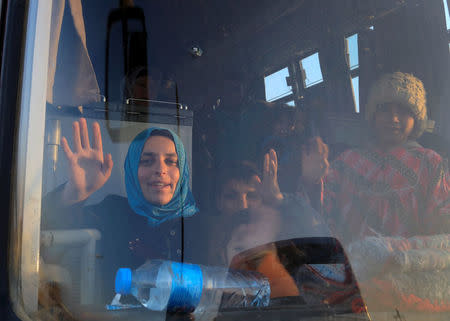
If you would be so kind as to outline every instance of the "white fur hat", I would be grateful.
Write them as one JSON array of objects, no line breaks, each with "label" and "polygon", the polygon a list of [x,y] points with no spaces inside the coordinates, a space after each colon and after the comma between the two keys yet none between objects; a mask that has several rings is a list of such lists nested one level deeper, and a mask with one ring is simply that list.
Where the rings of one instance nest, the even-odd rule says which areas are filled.
[{"label": "white fur hat", "polygon": [[426,92],[423,84],[421,80],[410,74],[398,72],[393,72],[395,73],[386,74],[379,78],[375,84],[370,88],[366,109],[366,118],[368,121],[372,121],[378,105],[386,103],[397,103],[410,109],[414,116],[415,120],[414,130],[411,136],[415,138],[420,137],[428,125],[426,101]]}]

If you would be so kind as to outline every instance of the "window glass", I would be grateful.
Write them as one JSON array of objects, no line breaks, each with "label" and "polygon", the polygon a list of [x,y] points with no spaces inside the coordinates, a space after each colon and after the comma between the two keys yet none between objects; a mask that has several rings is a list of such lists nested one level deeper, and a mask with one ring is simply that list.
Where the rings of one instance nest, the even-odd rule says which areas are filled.
[{"label": "window glass", "polygon": [[289,77],[289,72],[287,67],[265,77],[264,79],[266,94],[266,100],[270,102],[274,101],[289,95],[292,94],[292,87],[286,84],[286,77]]},{"label": "window glass", "polygon": [[323,78],[319,60],[319,55],[320,54],[316,53],[314,54],[302,59],[300,62],[301,67],[304,71],[305,78],[304,80],[304,84],[305,88],[307,88],[319,83],[323,81]]},{"label": "window glass", "polygon": [[450,30],[450,18],[449,13],[448,2],[445,0],[443,0],[445,13],[446,26],[447,30]]},{"label": "window glass", "polygon": [[[370,2],[340,1],[187,1],[29,0],[23,66],[20,105],[0,108],[18,108],[18,118],[13,195],[15,207],[11,217],[10,295],[16,311],[23,320],[158,320],[192,318],[199,320],[257,319],[326,318],[348,320],[446,320],[450,319],[448,291],[450,245],[450,180],[446,162],[450,155],[449,66],[447,39],[435,33],[443,22],[435,18],[439,1],[385,1],[375,6]],[[376,33],[366,30],[370,23],[376,23]],[[365,46],[358,57],[358,41]]]},{"label": "window glass", "polygon": [[354,35],[347,37],[346,40],[347,47],[348,53],[348,61],[350,70],[353,70],[359,67],[358,45],[358,34],[354,34]]},{"label": "window glass", "polygon": [[359,76],[357,76],[352,78],[352,83],[353,97],[355,105],[355,109],[356,113],[358,113],[360,112],[359,101]]},{"label": "window glass", "polygon": [[291,100],[293,101],[290,101],[286,103],[288,106],[295,107],[295,101]]}]

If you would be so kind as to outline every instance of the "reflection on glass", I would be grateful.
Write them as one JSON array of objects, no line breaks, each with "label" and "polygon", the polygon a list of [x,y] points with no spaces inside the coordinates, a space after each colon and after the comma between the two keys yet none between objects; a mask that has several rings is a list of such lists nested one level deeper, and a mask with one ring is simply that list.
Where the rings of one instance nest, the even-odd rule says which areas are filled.
[{"label": "reflection on glass", "polygon": [[304,83],[305,88],[307,88],[322,82],[323,78],[319,60],[319,53],[315,53],[303,59],[300,61],[300,65],[304,72],[305,76]]},{"label": "reflection on glass", "polygon": [[[440,269],[441,264],[448,270],[447,262],[449,246],[448,225],[450,179],[445,160],[432,149],[423,148],[417,142],[429,124],[427,116],[426,91],[423,82],[411,74],[397,72],[384,74],[370,88],[365,112],[370,134],[363,148],[349,148],[332,163],[330,173],[326,178],[325,208],[330,224],[348,251],[353,267],[369,306],[376,309],[387,309],[400,308],[414,311],[418,305],[426,305],[430,312],[442,309],[447,285],[441,286],[437,280],[441,278],[448,279],[448,272]],[[422,192],[434,196],[423,199]],[[425,222],[418,217],[426,217]],[[415,302],[409,299],[413,295]]]},{"label": "reflection on glass", "polygon": [[[371,309],[392,314],[396,310],[445,316],[450,306],[443,284],[450,278],[448,204],[449,176],[443,159],[448,158],[448,81],[448,55],[441,50],[449,41],[434,32],[443,25],[443,19],[419,18],[442,8],[440,0],[417,7],[414,2],[383,1],[386,8],[362,4],[366,10],[347,10],[353,0],[260,2],[251,0],[252,6],[243,6],[235,1],[220,1],[212,6],[196,0],[184,5],[182,1],[139,1],[139,11],[132,1],[111,2],[107,0],[81,1],[84,6],[61,6],[67,1],[55,0],[52,27],[48,99],[41,111],[47,135],[40,143],[24,147],[31,160],[44,158],[43,185],[24,174],[46,198],[35,197],[36,207],[42,206],[42,216],[26,215],[41,223],[33,226],[40,233],[39,270],[40,310],[53,312],[49,296],[65,307],[98,305],[103,316],[112,312],[104,309],[114,296],[114,272],[119,267],[138,268],[147,260],[159,259],[254,271],[269,277],[273,298],[269,310],[281,302],[274,299],[296,298],[288,308],[314,313],[345,303],[346,312],[363,312],[365,301]],[[412,82],[417,93],[401,87],[402,81],[388,80],[376,95],[368,94],[381,75],[399,71],[403,80]],[[359,66],[357,29],[370,33],[362,70]],[[151,127],[170,129],[174,135],[162,130],[128,150],[135,136]],[[131,21],[123,30],[122,21],[138,15],[148,22],[148,37]],[[191,217],[179,215],[163,205],[179,206],[186,215],[194,199],[200,210]],[[422,50],[406,50],[421,43],[434,53],[432,61]],[[427,116],[442,123],[438,131],[421,133],[431,129]],[[348,265],[340,250],[335,252],[338,241],[350,255]],[[201,45],[205,55],[192,55],[192,46]],[[117,22],[108,36],[108,17]],[[349,61],[346,65],[342,41],[346,41]],[[367,17],[377,26],[376,32],[370,32]],[[107,102],[99,98],[109,84]],[[139,304],[132,297],[121,303]],[[320,65],[327,67],[326,83]],[[298,19],[303,12],[313,18]],[[356,281],[365,292],[362,299]],[[134,159],[130,170],[127,155]],[[40,109],[34,101],[28,108]],[[262,27],[270,17],[270,28]],[[19,231],[26,237],[32,231]],[[352,276],[350,264],[358,279]]]},{"label": "reflection on glass", "polygon": [[286,84],[286,77],[289,77],[289,72],[287,67],[274,73],[269,75],[264,78],[266,97],[266,101],[271,102],[289,95],[292,94],[292,87]]},{"label": "reflection on glass", "polygon": [[[125,153],[102,153],[104,144],[108,151],[114,151],[118,146],[110,143],[108,135],[101,136],[105,132],[98,122],[92,122],[92,138],[90,142],[86,119],[82,118],[73,123],[73,137],[62,138],[63,151],[68,164],[61,178],[67,180],[64,184],[50,191],[43,202],[44,217],[42,226],[50,236],[60,235],[61,242],[56,242],[57,238],[53,237],[42,257],[48,262],[64,261],[64,253],[54,251],[54,247],[62,247],[93,240],[85,252],[90,254],[87,259],[82,257],[82,263],[91,260],[90,264],[82,264],[82,272],[88,268],[91,273],[86,277],[93,282],[93,265],[98,265],[99,269],[97,276],[101,276],[101,292],[91,293],[87,302],[87,294],[80,299],[83,304],[109,300],[113,293],[114,275],[118,268],[124,266],[134,266],[145,261],[145,257],[152,258],[166,256],[167,259],[178,260],[182,259],[180,232],[180,217],[190,217],[195,215],[198,211],[189,188],[189,159],[181,139],[164,124],[141,131],[131,144],[125,143],[123,147],[129,150],[124,161]],[[104,199],[99,203],[86,207],[86,203],[92,202],[91,195],[100,192],[104,195]],[[109,179],[117,174],[120,182],[125,181],[126,197],[119,196],[121,184]],[[124,169],[114,167],[114,163],[124,163]],[[166,212],[164,218],[159,215],[160,211]],[[172,242],[164,242],[169,235]],[[101,247],[95,248],[96,239]],[[187,190],[182,195],[179,190]],[[134,130],[139,130],[135,125]]]},{"label": "reflection on glass", "polygon": [[347,37],[346,40],[347,47],[348,53],[348,61],[350,70],[358,69],[359,65],[358,44],[358,34],[354,34],[354,35]]}]

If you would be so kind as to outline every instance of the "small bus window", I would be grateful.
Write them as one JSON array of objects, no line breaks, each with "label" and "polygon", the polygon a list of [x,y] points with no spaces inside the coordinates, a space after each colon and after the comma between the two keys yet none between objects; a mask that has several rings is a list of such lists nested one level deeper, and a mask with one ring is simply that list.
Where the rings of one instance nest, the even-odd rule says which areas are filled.
[{"label": "small bus window", "polygon": [[319,60],[319,53],[315,53],[303,59],[300,62],[301,69],[304,71],[304,77],[303,81],[304,83],[304,87],[307,88],[313,86],[322,82],[323,78]]},{"label": "small bus window", "polygon": [[292,87],[287,84],[286,78],[289,77],[289,72],[287,67],[280,70],[265,77],[264,79],[266,94],[266,101],[271,102],[280,99],[291,94],[292,94]]},{"label": "small bus window", "polygon": [[447,0],[443,0],[445,16],[446,26],[447,30],[450,30],[450,17],[449,13],[448,2]]},{"label": "small bus window", "polygon": [[356,77],[352,77],[352,85],[353,95],[355,106],[355,112],[358,113],[360,112],[359,103],[359,76],[354,76]]},{"label": "small bus window", "polygon": [[[359,75],[360,71],[359,58],[359,50],[358,33],[357,33],[345,38],[346,59],[348,67],[350,71],[351,79],[351,84],[353,100],[354,106],[355,106],[354,111],[359,114],[360,108],[359,103],[360,105],[359,94]],[[368,28],[372,31],[373,29]]]},{"label": "small bus window", "polygon": [[348,55],[348,62],[350,70],[353,70],[359,67],[358,45],[358,34],[356,33],[351,36],[347,37],[346,40]]}]

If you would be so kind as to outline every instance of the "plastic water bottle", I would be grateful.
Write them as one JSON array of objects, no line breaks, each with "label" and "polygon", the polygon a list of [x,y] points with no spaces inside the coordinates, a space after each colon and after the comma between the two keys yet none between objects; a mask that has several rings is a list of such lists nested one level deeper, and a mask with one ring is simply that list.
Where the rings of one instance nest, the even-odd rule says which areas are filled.
[{"label": "plastic water bottle", "polygon": [[188,312],[202,313],[212,309],[217,309],[218,305],[222,308],[249,307],[261,307],[268,306],[270,298],[270,286],[267,278],[256,272],[231,270],[221,267],[213,267],[159,260],[152,260],[133,271],[128,268],[122,268],[117,271],[115,283],[115,289],[117,294],[131,294],[145,307],[153,311]]}]

